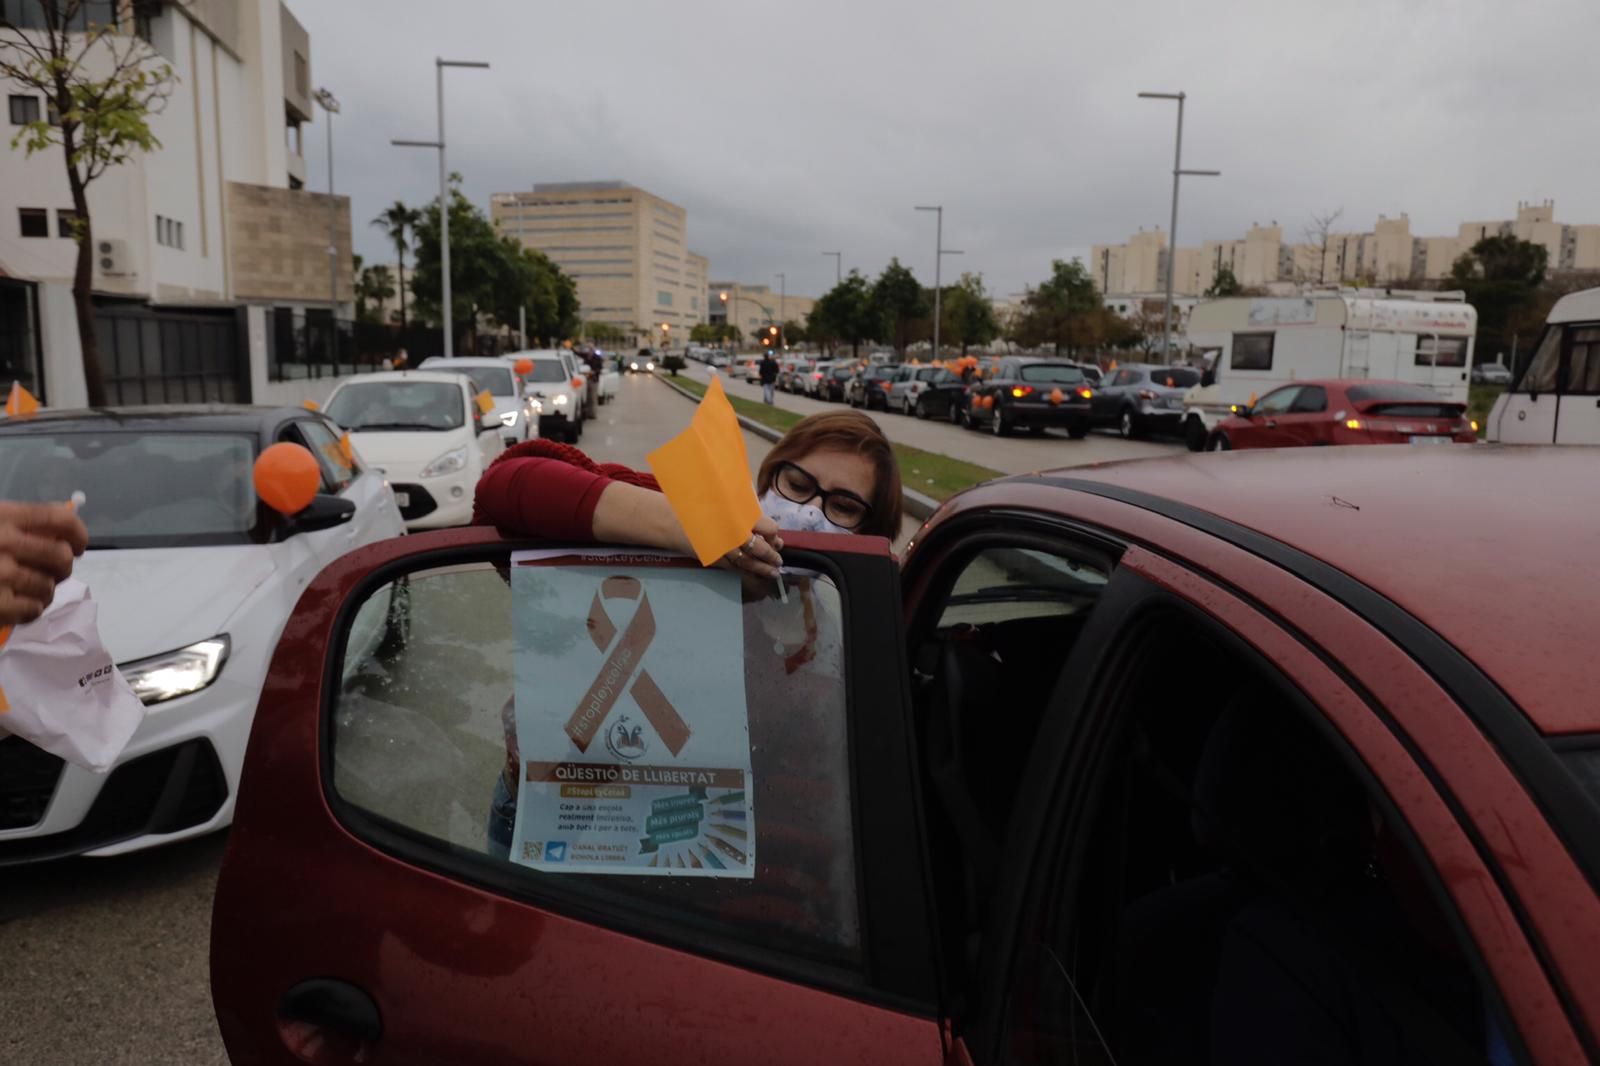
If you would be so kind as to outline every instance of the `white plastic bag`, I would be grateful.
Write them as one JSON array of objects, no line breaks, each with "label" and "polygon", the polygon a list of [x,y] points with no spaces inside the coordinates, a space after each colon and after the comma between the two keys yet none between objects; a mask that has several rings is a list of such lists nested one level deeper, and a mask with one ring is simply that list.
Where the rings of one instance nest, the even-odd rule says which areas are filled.
[{"label": "white plastic bag", "polygon": [[124,749],[144,717],[145,708],[115,666],[100,637],[97,624],[97,608],[83,582],[71,578],[57,586],[52,602],[38,620],[15,627],[0,651],[0,690],[9,709],[0,714],[0,734],[11,732],[73,764],[99,773],[109,769]]}]

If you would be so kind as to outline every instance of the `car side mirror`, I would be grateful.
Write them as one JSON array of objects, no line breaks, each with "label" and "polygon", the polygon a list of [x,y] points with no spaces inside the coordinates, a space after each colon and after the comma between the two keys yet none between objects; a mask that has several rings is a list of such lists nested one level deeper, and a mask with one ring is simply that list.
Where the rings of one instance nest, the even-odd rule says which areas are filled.
[{"label": "car side mirror", "polygon": [[354,502],[341,496],[318,493],[306,508],[291,516],[286,517],[283,532],[283,538],[299,534],[315,532],[343,525],[353,517],[357,509]]},{"label": "car side mirror", "polygon": [[1237,408],[1236,414],[1240,417],[1248,420],[1255,416],[1255,409],[1249,405],[1244,405]]}]

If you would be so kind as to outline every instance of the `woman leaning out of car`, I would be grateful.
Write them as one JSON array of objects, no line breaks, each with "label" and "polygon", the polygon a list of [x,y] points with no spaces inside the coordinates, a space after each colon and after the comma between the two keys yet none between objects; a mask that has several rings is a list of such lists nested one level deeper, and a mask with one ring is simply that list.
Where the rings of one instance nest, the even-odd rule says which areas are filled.
[{"label": "woman leaning out of car", "polygon": [[[782,532],[834,532],[895,537],[901,525],[901,481],[893,450],[876,422],[854,411],[819,414],[802,420],[774,445],[762,462],[755,483],[762,513],[744,546],[729,552],[718,564],[746,578],[747,600],[764,596],[782,561]],[[574,447],[537,439],[505,450],[484,475],[476,489],[474,523],[492,525],[506,536],[530,536],[565,543],[603,543],[642,546],[693,554],[689,541],[653,476],[615,464],[598,464]],[[760,803],[768,789],[795,787],[781,737],[800,722],[756,722],[757,717],[782,717],[779,708],[807,707],[830,722],[809,724],[843,733],[842,662],[838,624],[820,624],[808,574],[789,576],[791,606],[761,603],[746,613],[746,683],[753,735],[760,731],[770,742],[752,750],[756,806],[774,811],[790,804]],[[832,894],[825,885],[799,886],[792,872],[806,869],[806,859],[772,848],[759,854],[757,880],[795,885],[791,927],[798,931],[839,921],[825,902]],[[490,853],[506,857],[515,819],[519,763],[513,702],[508,701],[502,711],[507,759],[495,784],[488,828]],[[758,870],[782,867],[769,878]],[[769,918],[779,909],[766,903]]]}]

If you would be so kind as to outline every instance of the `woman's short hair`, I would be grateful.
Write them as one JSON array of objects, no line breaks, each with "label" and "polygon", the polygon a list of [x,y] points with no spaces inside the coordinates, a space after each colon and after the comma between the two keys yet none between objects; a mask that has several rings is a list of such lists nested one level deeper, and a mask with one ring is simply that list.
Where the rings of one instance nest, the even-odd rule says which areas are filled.
[{"label": "woman's short hair", "polygon": [[761,463],[757,478],[757,493],[765,493],[772,485],[777,465],[783,462],[798,462],[811,453],[822,450],[852,452],[866,458],[874,468],[874,489],[869,499],[870,513],[854,532],[867,535],[879,535],[893,539],[899,535],[902,518],[901,478],[893,448],[877,423],[865,414],[853,410],[813,414],[795,425],[773,446]]}]

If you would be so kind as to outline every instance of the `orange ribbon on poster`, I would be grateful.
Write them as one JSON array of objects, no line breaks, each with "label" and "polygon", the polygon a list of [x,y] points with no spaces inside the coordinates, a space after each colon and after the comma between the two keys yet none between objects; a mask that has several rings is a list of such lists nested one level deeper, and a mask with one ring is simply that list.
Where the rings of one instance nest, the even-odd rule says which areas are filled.
[{"label": "orange ribbon on poster", "polygon": [[[650,675],[638,666],[656,633],[654,614],[639,579],[616,575],[604,579],[592,602],[586,622],[591,640],[606,657],[595,679],[589,684],[564,729],[581,753],[587,751],[620,695],[626,688],[673,756],[678,755],[689,738],[690,729]],[[605,608],[604,602],[611,599],[638,600],[638,607],[621,636]]]},{"label": "orange ribbon on poster", "polygon": [[718,377],[714,378],[689,425],[683,432],[647,456],[648,462],[702,565],[709,566],[748,540],[761,511],[750,480],[748,459],[739,424]]}]

